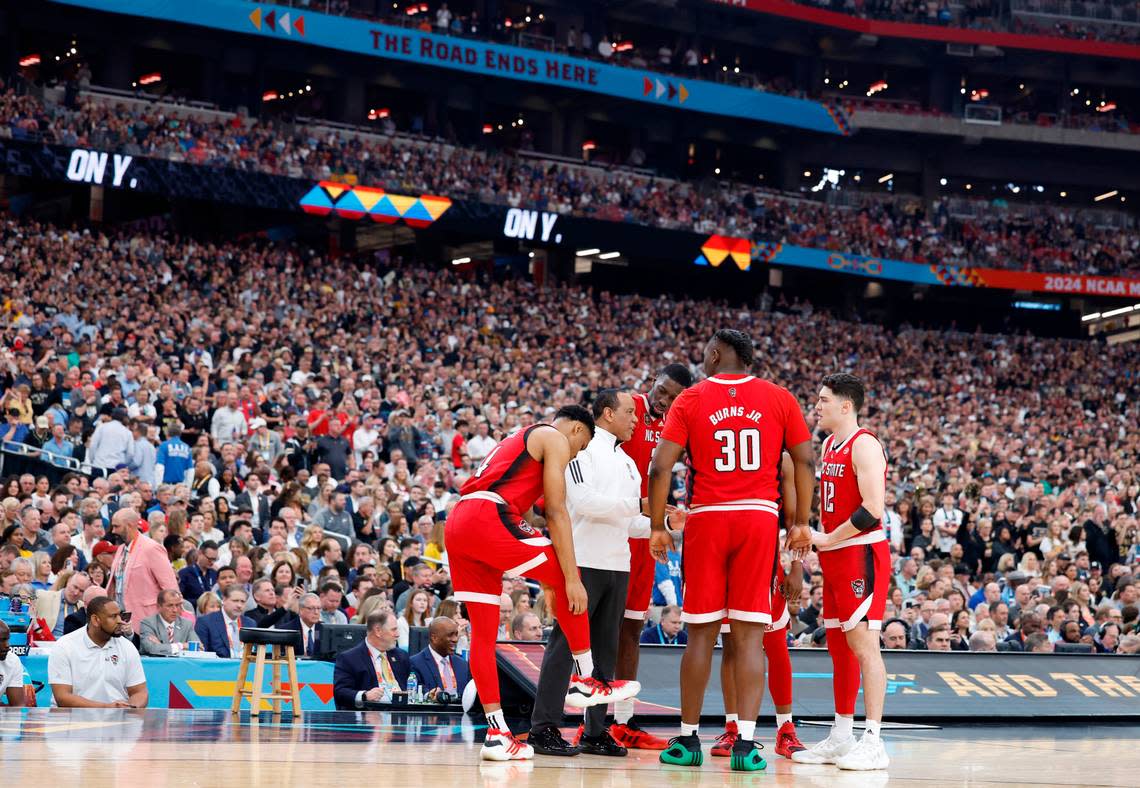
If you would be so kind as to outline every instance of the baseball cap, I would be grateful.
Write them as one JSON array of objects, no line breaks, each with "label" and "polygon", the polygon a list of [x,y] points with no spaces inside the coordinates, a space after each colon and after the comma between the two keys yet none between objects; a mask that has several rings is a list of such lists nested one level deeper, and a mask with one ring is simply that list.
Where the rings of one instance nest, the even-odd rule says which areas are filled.
[{"label": "baseball cap", "polygon": [[49,420],[46,416],[42,415],[35,418],[35,425],[37,429],[47,429],[49,426]]},{"label": "baseball cap", "polygon": [[251,420],[249,424],[249,430],[255,430],[267,426],[267,422],[263,419],[258,417]]},{"label": "baseball cap", "polygon": [[104,540],[97,543],[92,549],[92,554],[94,558],[104,554],[113,554],[116,552],[117,548],[109,542]]}]

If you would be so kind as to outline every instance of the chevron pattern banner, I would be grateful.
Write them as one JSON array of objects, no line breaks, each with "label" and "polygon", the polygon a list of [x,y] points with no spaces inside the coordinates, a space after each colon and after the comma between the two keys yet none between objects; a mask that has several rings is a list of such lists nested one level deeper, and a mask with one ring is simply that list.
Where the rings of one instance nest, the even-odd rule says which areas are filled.
[{"label": "chevron pattern banner", "polygon": [[421,229],[430,225],[451,207],[452,201],[446,197],[430,195],[415,197],[388,193],[379,188],[349,185],[328,181],[321,181],[301,198],[300,205],[306,213],[319,216],[333,215],[353,221],[359,221],[367,217],[378,223],[394,224],[401,220],[410,227]]},{"label": "chevron pattern banner", "polygon": [[693,261],[698,265],[710,265],[717,268],[729,257],[742,272],[750,269],[752,260],[751,241],[747,238],[724,236],[714,234],[708,237],[701,245],[701,254]]}]

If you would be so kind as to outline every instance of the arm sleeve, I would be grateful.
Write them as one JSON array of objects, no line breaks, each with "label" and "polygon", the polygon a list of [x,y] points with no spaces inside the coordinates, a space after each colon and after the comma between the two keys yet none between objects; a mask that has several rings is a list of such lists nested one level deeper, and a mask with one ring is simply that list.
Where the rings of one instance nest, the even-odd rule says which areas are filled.
[{"label": "arm sleeve", "polygon": [[631,519],[639,515],[641,506],[640,497],[634,496],[624,498],[601,494],[595,489],[596,477],[593,460],[588,450],[580,453],[567,467],[566,475],[567,495],[567,502],[573,506],[575,512],[591,518],[601,518],[606,517]]},{"label": "arm sleeve", "polygon": [[629,528],[629,538],[649,538],[651,534],[650,519],[646,516],[640,514],[632,519]]}]

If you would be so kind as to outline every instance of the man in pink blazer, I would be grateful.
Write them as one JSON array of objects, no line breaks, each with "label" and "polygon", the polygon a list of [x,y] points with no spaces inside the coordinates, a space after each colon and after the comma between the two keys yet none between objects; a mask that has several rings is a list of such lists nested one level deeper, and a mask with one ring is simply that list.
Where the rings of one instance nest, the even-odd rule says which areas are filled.
[{"label": "man in pink blazer", "polygon": [[122,539],[112,562],[107,595],[116,600],[122,609],[132,614],[131,625],[135,633],[139,632],[143,620],[157,613],[158,609],[157,601],[160,590],[177,590],[178,584],[166,550],[162,545],[141,534],[139,529],[140,515],[134,509],[120,509],[112,518],[111,532]]}]

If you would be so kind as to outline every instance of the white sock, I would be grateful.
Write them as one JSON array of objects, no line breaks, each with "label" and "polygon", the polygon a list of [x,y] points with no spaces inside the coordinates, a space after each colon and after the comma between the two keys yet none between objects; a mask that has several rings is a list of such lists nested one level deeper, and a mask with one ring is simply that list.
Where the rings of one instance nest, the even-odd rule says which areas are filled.
[{"label": "white sock", "polygon": [[692,725],[681,722],[681,736],[687,736],[696,735],[700,724],[692,724]]},{"label": "white sock", "polygon": [[620,725],[627,725],[634,713],[634,702],[632,699],[618,702],[614,704],[614,713],[616,723]]},{"label": "white sock", "polygon": [[496,729],[506,732],[509,731],[502,708],[495,711],[486,713],[487,723],[489,728]]},{"label": "white sock", "polygon": [[753,741],[756,724],[754,720],[749,720],[747,721],[738,721],[738,728],[740,739],[747,741]]},{"label": "white sock", "polygon": [[776,716],[776,726],[778,731],[784,724],[792,721],[792,715],[789,713],[785,714],[777,713]]},{"label": "white sock", "polygon": [[851,738],[853,734],[853,717],[849,717],[837,714],[834,718],[833,726],[831,734],[836,740],[842,741]]},{"label": "white sock", "polygon": [[591,651],[588,650],[573,657],[575,665],[576,672],[579,677],[588,678],[594,673],[594,664]]},{"label": "white sock", "polygon": [[869,737],[876,740],[880,734],[881,721],[869,720],[866,719],[865,738]]},{"label": "white sock", "polygon": [[726,728],[729,723],[738,723],[738,714],[732,713],[734,714],[726,714]]}]

